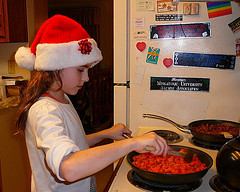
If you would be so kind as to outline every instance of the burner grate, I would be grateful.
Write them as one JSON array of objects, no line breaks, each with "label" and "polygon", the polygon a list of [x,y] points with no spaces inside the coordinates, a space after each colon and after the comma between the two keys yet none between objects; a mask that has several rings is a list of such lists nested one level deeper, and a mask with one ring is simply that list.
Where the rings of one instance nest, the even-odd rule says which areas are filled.
[{"label": "burner grate", "polygon": [[188,192],[192,191],[196,189],[201,185],[202,181],[202,179],[199,180],[193,183],[188,184],[172,185],[167,185],[150,181],[145,179],[143,179],[136,173],[132,170],[131,169],[128,173],[127,177],[129,182],[133,185],[141,189],[143,189],[147,191],[156,192],[167,192],[165,191],[172,192]]},{"label": "burner grate", "polygon": [[184,138],[180,135],[172,131],[166,130],[155,130],[150,132],[154,132],[166,140],[168,144],[177,143],[182,141],[183,139]]},{"label": "burner grate", "polygon": [[220,144],[216,144],[207,142],[197,139],[194,137],[190,137],[189,140],[190,143],[194,145],[208,149],[217,150],[218,150],[223,146]]}]

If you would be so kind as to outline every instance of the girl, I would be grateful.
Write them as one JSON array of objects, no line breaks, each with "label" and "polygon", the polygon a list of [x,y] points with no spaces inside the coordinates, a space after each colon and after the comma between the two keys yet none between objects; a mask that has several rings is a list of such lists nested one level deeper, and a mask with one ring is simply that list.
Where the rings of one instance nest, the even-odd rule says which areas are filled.
[{"label": "girl", "polygon": [[[78,192],[96,191],[95,181],[93,175],[100,170],[127,154],[134,150],[141,153],[146,152],[145,147],[149,145],[155,147],[153,154],[166,154],[168,150],[168,146],[165,140],[154,133],[151,133],[131,139],[124,139],[123,134],[126,133],[131,134],[130,130],[120,123],[100,132],[89,135],[85,135],[81,121],[71,102],[66,94],[75,95],[89,79],[88,74],[88,69],[102,60],[102,55],[95,42],[87,33],[80,24],[69,18],[61,15],[56,15],[44,22],[39,30],[31,47],[31,49],[24,47],[19,48],[15,56],[16,61],[18,65],[27,69],[36,69],[37,71],[26,88],[17,119],[17,130],[25,132],[26,143],[32,171],[31,191],[48,192],[52,191],[57,192],[67,191],[70,192]],[[101,146],[89,148],[105,138],[110,138],[117,141],[113,143]]]}]

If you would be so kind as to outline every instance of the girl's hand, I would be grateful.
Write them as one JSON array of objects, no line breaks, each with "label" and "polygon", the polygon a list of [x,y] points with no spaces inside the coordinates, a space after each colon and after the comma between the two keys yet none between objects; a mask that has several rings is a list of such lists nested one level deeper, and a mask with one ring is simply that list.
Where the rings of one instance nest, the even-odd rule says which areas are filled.
[{"label": "girl's hand", "polygon": [[110,138],[114,140],[121,140],[126,138],[122,135],[125,133],[131,134],[133,132],[131,131],[127,128],[126,127],[124,124],[120,123],[117,124],[108,129],[104,130],[105,134],[109,136],[107,137]]},{"label": "girl's hand", "polygon": [[[149,152],[155,155],[164,154],[162,155],[166,156],[168,150],[170,149],[166,141],[166,140],[159,136],[156,133],[152,132],[151,132],[146,134],[132,138],[137,144],[137,149],[134,150],[137,152],[142,153]],[[146,148],[147,146],[151,146],[155,148],[155,150],[151,151],[147,151]]]}]

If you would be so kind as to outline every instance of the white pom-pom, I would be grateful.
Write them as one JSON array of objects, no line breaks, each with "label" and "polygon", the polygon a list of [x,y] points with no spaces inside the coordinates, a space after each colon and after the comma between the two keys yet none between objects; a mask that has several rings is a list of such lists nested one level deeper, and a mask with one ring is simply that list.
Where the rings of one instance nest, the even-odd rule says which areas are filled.
[{"label": "white pom-pom", "polygon": [[20,47],[17,51],[15,55],[15,59],[16,63],[20,66],[18,67],[24,68],[29,70],[33,70],[34,69],[35,59],[35,55],[32,53],[31,52],[30,48],[24,47]]}]

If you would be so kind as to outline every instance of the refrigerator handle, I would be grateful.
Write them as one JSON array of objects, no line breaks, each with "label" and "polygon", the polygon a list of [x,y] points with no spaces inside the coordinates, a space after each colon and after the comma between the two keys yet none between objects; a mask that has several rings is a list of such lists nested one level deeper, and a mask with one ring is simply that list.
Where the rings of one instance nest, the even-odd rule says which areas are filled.
[{"label": "refrigerator handle", "polygon": [[117,86],[127,86],[125,87],[130,88],[130,81],[125,82],[127,83],[115,83],[112,85]]}]

